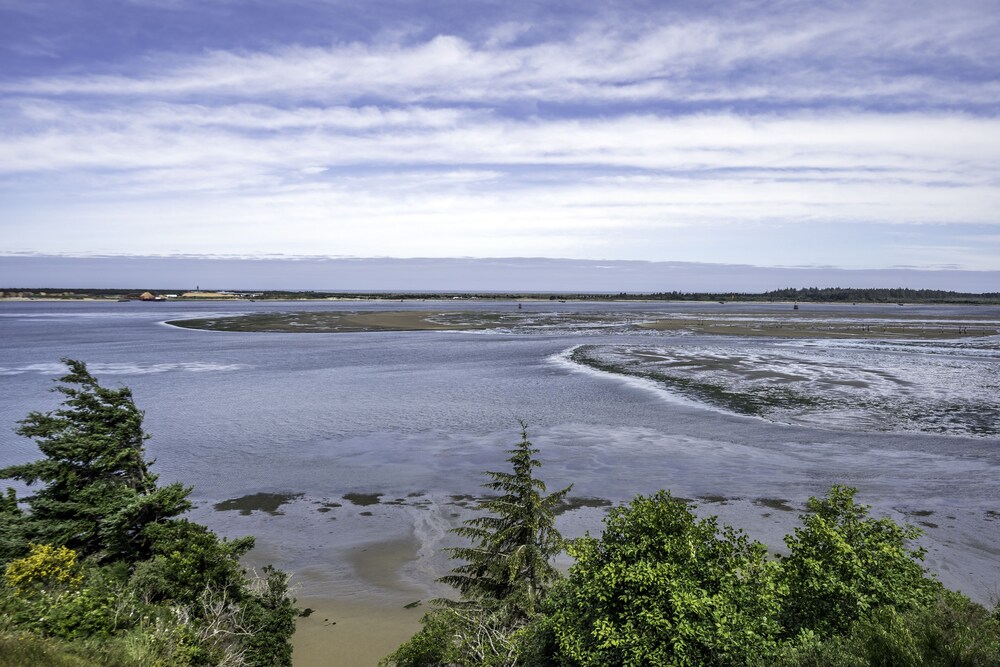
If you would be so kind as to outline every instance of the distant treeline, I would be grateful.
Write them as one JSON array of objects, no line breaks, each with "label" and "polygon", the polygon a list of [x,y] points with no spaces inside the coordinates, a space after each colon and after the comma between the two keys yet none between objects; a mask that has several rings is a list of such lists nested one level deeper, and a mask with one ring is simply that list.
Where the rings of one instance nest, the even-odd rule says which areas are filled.
[{"label": "distant treeline", "polygon": [[[677,291],[645,293],[508,292],[361,292],[263,290],[259,291],[235,290],[216,292],[237,299],[270,300],[337,299],[414,300],[455,300],[468,299],[491,300],[547,299],[552,301],[573,300],[599,301],[604,300],[628,301],[651,300],[674,301],[762,302],[783,301],[813,302],[943,304],[1000,304],[1000,292],[972,293],[938,290],[901,288],[874,288],[808,287],[779,289],[761,293],[729,292],[691,292]],[[0,288],[0,298],[80,299],[85,298],[110,299],[139,299],[141,294],[148,292],[155,295],[184,294],[190,291],[181,289],[103,289],[31,288]]]},{"label": "distant treeline", "polygon": [[824,288],[811,287],[807,288],[786,288],[760,293],[693,293],[676,291],[642,295],[620,294],[614,298],[621,299],[645,299],[691,301],[765,301],[836,302],[867,303],[912,303],[989,304],[1000,303],[1000,292],[980,294],[938,290],[899,288],[852,288],[830,287]]}]

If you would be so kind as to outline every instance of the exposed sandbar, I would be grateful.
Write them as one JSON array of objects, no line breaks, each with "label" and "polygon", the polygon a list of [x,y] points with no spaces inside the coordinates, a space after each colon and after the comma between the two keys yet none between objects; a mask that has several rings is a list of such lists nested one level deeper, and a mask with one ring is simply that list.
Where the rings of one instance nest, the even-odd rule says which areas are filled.
[{"label": "exposed sandbar", "polygon": [[225,317],[168,321],[167,324],[185,328],[220,331],[306,333],[346,333],[388,331],[422,331],[480,329],[495,325],[494,323],[475,321],[442,323],[429,319],[442,313],[431,311],[339,312],[302,312],[255,314]]},{"label": "exposed sandbar", "polygon": [[922,318],[917,320],[865,321],[871,318],[859,315],[839,315],[826,316],[821,320],[793,316],[769,317],[756,319],[745,316],[729,318],[712,317],[660,319],[636,325],[641,328],[665,331],[687,331],[701,334],[748,337],[854,339],[948,339],[996,335],[999,331],[996,323],[984,324],[978,321],[966,323],[958,320]]},{"label": "exposed sandbar", "polygon": [[310,312],[263,313],[188,320],[175,320],[167,323],[179,327],[216,331],[294,333],[346,333],[392,331],[454,331],[496,329],[526,332],[542,329],[551,331],[563,328],[569,331],[584,327],[590,330],[624,331],[642,329],[745,337],[873,339],[947,339],[996,335],[1000,330],[1000,321],[949,317],[874,317],[870,315],[845,312],[827,313],[710,313],[678,317],[666,317],[661,313],[588,313],[497,311],[397,311],[367,312]]}]

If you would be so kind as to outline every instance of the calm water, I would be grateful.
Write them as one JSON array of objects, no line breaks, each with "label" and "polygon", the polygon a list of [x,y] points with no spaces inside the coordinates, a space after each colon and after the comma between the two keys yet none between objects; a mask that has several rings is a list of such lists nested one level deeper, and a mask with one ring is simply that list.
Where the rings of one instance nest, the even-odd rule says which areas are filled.
[{"label": "calm water", "polygon": [[[170,327],[163,320],[245,312],[340,309],[516,309],[515,304],[391,303],[31,303],[0,303],[0,466],[38,458],[34,444],[15,435],[16,422],[30,410],[55,408],[59,397],[46,391],[61,372],[60,357],[84,359],[104,384],[128,384],[147,416],[148,448],[163,482],[179,480],[194,486],[195,517],[226,535],[257,534],[258,556],[294,571],[307,592],[390,597],[428,593],[430,582],[447,568],[437,549],[450,541],[445,531],[466,515],[458,495],[478,493],[482,470],[503,468],[504,448],[517,440],[517,418],[525,419],[545,464],[539,473],[553,489],[573,482],[573,495],[620,501],[666,487],[686,498],[709,497],[701,506],[780,550],[781,536],[795,524],[796,514],[761,499],[781,499],[795,509],[836,482],[859,486],[861,500],[898,519],[907,519],[925,528],[929,564],[949,584],[985,601],[1000,587],[1000,446],[998,438],[864,432],[782,424],[728,414],[676,399],[649,384],[581,369],[565,362],[565,352],[578,344],[639,345],[725,351],[768,348],[770,342],[656,334],[611,334],[558,330],[529,334],[426,332],[343,334],[272,334],[201,332]],[[415,537],[420,548],[394,581],[373,582],[365,573],[363,551],[374,542]],[[722,305],[526,303],[525,310],[648,311],[679,312],[734,308]],[[258,492],[303,494],[275,515],[213,510],[216,502]],[[873,317],[930,314],[1000,319],[1000,309],[890,307],[857,307]],[[570,536],[600,529],[601,509],[582,509],[562,516],[561,525]],[[986,376],[1000,377],[1000,360],[995,339],[958,358],[983,365]],[[917,346],[867,347],[863,354],[905,366],[908,355],[929,354]],[[342,499],[348,492],[383,493],[381,504],[361,507]],[[952,376],[927,377],[928,392],[947,392]],[[788,306],[757,306],[761,312]]]}]

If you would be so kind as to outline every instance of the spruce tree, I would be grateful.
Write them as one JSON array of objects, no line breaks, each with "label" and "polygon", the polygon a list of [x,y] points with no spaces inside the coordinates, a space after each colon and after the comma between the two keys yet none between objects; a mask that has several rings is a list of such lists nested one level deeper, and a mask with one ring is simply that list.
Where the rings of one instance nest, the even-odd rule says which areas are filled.
[{"label": "spruce tree", "polygon": [[559,574],[549,561],[563,549],[563,539],[554,526],[555,509],[572,487],[545,496],[545,483],[533,476],[534,469],[542,464],[534,457],[539,453],[528,439],[526,424],[521,421],[521,442],[508,451],[512,472],[485,472],[491,481],[482,485],[493,494],[480,501],[477,509],[485,514],[468,520],[453,532],[471,541],[471,546],[449,549],[453,559],[465,561],[439,580],[456,587],[461,594],[460,600],[435,600],[437,607],[424,616],[421,630],[380,663],[384,666],[401,667],[461,666],[510,667],[517,664],[518,634],[538,613],[540,604]]},{"label": "spruce tree", "polygon": [[[178,483],[158,488],[145,456],[144,443],[149,436],[142,428],[143,413],[137,408],[129,388],[109,389],[101,386],[81,361],[62,359],[69,369],[53,390],[65,396],[61,408],[51,412],[31,412],[20,424],[17,434],[34,439],[44,457],[37,461],[0,469],[0,478],[16,479],[30,486],[40,483],[45,486],[23,500],[30,510],[22,515],[8,496],[4,514],[17,515],[20,543],[35,542],[69,547],[84,556],[91,556],[98,560],[125,560],[133,562],[150,556],[152,543],[144,528],[178,516],[191,507],[187,497],[191,490]],[[20,554],[6,553],[0,556],[8,559]]]},{"label": "spruce tree", "polygon": [[450,549],[453,558],[466,561],[440,580],[459,589],[464,603],[502,607],[514,621],[526,619],[536,612],[540,601],[558,575],[550,560],[563,549],[563,539],[554,525],[555,517],[554,509],[570,490],[571,486],[547,495],[545,482],[534,477],[534,469],[542,464],[535,457],[539,452],[528,439],[526,423],[521,421],[521,442],[508,451],[512,472],[485,472],[490,480],[482,486],[497,495],[480,500],[478,509],[486,514],[468,520],[452,532],[472,541],[472,546]]}]

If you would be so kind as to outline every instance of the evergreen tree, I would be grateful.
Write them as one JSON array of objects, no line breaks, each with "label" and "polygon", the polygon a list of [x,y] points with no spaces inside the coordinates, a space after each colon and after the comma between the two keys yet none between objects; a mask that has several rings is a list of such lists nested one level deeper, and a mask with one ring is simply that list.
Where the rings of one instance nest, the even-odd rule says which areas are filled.
[{"label": "evergreen tree", "polygon": [[481,500],[478,509],[487,514],[467,520],[453,532],[472,541],[472,546],[450,549],[452,558],[465,561],[440,580],[457,588],[461,595],[461,600],[437,600],[438,607],[424,616],[421,630],[380,664],[397,667],[437,667],[444,666],[509,667],[517,663],[518,635],[538,612],[541,602],[559,574],[549,561],[563,549],[563,539],[554,526],[554,509],[570,490],[571,486],[545,496],[546,484],[533,476],[534,469],[542,464],[534,457],[539,454],[527,437],[526,425],[522,420],[521,441],[508,453],[513,472],[485,472],[491,481],[482,486],[497,495]]},{"label": "evergreen tree", "polygon": [[515,617],[528,617],[537,610],[538,603],[558,575],[550,560],[563,549],[563,539],[554,526],[554,509],[570,490],[571,486],[547,495],[545,483],[533,476],[534,469],[542,464],[535,457],[539,452],[528,439],[526,425],[522,420],[521,441],[508,453],[513,472],[485,472],[492,481],[483,484],[484,488],[500,494],[481,500],[478,509],[486,514],[468,520],[453,532],[472,541],[472,546],[451,549],[452,558],[466,561],[440,580],[459,589],[465,601],[502,603]]},{"label": "evergreen tree", "polygon": [[[190,508],[189,489],[178,483],[159,488],[145,458],[144,443],[149,436],[142,429],[143,413],[136,407],[129,388],[111,389],[100,386],[81,361],[62,359],[70,371],[58,380],[60,384],[52,390],[64,395],[63,406],[52,412],[32,412],[21,422],[17,434],[34,439],[45,458],[34,462],[0,468],[0,478],[17,479],[29,485],[44,484],[36,493],[23,499],[30,511],[22,516],[9,495],[2,513],[18,521],[19,539],[1,540],[9,546],[19,544],[22,551],[29,541],[69,547],[85,557],[91,556],[99,560],[125,560],[134,562],[150,556],[152,543],[144,528],[175,517]],[[19,555],[8,548],[0,557],[6,560]]]},{"label": "evergreen tree", "polygon": [[[62,406],[53,412],[33,412],[20,422],[19,434],[34,438],[45,459],[0,470],[0,476],[42,486],[20,504],[12,489],[0,498],[0,564],[8,563],[12,581],[0,581],[0,615],[17,634],[120,646],[130,656],[138,649],[145,653],[113,664],[198,666],[289,667],[297,609],[288,593],[287,574],[266,566],[263,577],[249,577],[239,560],[254,544],[253,538],[223,540],[206,527],[177,517],[189,508],[189,489],[179,484],[158,487],[145,456],[142,417],[128,388],[108,389],[99,385],[82,362],[65,359],[69,371],[54,389],[65,397]],[[3,630],[0,626],[0,663],[4,664]],[[43,585],[24,587],[18,582],[38,580]]]}]

